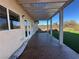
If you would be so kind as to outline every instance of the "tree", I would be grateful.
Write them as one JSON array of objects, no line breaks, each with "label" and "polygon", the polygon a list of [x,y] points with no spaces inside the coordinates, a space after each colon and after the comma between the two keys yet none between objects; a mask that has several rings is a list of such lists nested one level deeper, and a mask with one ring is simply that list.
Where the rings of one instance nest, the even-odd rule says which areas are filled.
[{"label": "tree", "polygon": [[72,28],[76,26],[77,24],[74,20],[71,20],[64,22],[64,27],[68,27]]}]

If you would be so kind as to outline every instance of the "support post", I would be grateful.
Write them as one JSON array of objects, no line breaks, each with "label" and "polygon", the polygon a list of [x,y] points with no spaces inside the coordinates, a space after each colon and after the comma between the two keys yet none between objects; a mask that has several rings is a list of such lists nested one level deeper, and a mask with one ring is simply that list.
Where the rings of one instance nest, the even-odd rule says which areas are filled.
[{"label": "support post", "polygon": [[48,23],[48,18],[47,21],[47,33],[49,31],[48,26],[49,26]]},{"label": "support post", "polygon": [[59,13],[59,39],[61,46],[63,43],[63,9],[61,9]]},{"label": "support post", "polygon": [[53,32],[52,27],[52,17],[50,20],[50,33],[52,36],[52,30]]},{"label": "support post", "polygon": [[9,11],[8,7],[7,9],[7,15],[8,25],[9,31],[11,29],[10,22]]}]

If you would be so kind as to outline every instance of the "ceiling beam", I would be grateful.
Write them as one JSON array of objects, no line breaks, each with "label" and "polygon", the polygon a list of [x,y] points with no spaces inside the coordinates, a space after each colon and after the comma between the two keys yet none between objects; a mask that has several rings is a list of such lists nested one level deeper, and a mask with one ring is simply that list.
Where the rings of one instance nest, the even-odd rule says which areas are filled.
[{"label": "ceiling beam", "polygon": [[24,8],[29,9],[33,11],[34,10],[44,10],[55,9],[59,9],[59,7],[49,8],[34,8],[26,7]]},{"label": "ceiling beam", "polygon": [[35,15],[33,14],[39,15],[50,14],[52,14],[56,12],[50,12],[42,13],[38,12],[40,13],[35,13],[31,12],[30,14],[31,14]]},{"label": "ceiling beam", "polygon": [[37,3],[35,4],[40,3],[62,3],[67,1],[69,0],[17,0],[21,3],[26,4],[30,4]]}]

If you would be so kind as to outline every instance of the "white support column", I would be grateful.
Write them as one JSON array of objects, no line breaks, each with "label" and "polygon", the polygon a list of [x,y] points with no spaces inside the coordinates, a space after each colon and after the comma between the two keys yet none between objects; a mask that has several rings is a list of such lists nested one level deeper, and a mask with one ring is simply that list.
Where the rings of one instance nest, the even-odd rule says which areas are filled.
[{"label": "white support column", "polygon": [[52,17],[50,20],[50,33],[52,36],[52,30],[53,32],[52,27]]},{"label": "white support column", "polygon": [[9,9],[7,7],[7,15],[8,25],[9,31],[11,29],[10,24],[10,20],[9,13]]},{"label": "white support column", "polygon": [[59,39],[61,46],[63,43],[63,9],[61,9],[59,13]]},{"label": "white support column", "polygon": [[47,33],[49,31],[48,28],[48,18],[47,21]]}]

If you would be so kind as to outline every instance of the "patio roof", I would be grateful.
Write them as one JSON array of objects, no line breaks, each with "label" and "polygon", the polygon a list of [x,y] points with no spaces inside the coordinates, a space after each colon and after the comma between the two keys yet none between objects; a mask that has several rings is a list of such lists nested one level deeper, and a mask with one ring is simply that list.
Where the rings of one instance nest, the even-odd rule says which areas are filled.
[{"label": "patio roof", "polygon": [[60,9],[65,7],[73,1],[71,0],[18,0],[19,4],[21,4],[26,12],[34,19],[32,20],[42,20],[45,19],[43,20],[50,18],[56,14]]}]

